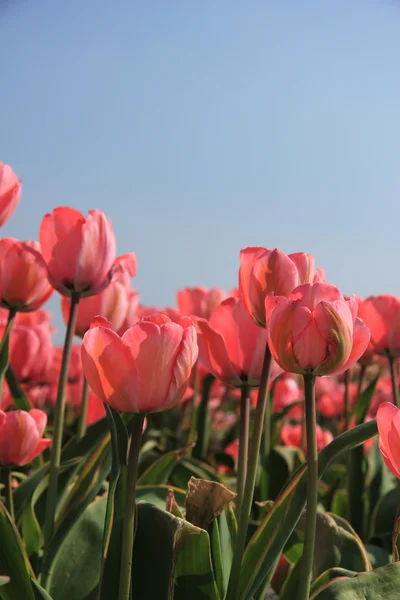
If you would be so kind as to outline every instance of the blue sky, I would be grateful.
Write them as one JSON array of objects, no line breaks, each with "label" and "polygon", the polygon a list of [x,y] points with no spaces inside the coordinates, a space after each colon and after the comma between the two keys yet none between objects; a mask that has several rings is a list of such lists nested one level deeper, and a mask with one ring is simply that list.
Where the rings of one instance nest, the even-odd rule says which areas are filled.
[{"label": "blue sky", "polygon": [[[21,204],[1,234],[36,240],[42,216],[56,206],[69,204],[85,212],[92,207],[102,209],[112,219],[120,252],[135,251],[139,260],[136,282],[144,304],[174,304],[176,290],[187,285],[236,286],[239,248],[249,245],[277,246],[286,252],[303,251],[314,253],[318,265],[325,268],[328,279],[347,294],[400,293],[399,259],[400,141],[400,3],[390,0],[277,0],[237,1],[156,0],[145,2],[90,0],[9,0],[0,6],[1,95],[0,160],[11,164],[24,182]],[[60,306],[56,297],[50,305],[58,315]]]}]

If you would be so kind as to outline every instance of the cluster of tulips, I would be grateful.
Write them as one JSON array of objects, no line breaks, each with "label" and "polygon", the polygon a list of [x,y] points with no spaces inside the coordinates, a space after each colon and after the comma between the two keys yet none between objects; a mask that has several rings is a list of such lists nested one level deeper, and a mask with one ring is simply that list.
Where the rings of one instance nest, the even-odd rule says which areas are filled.
[{"label": "cluster of tulips", "polygon": [[[144,307],[130,282],[136,273],[135,253],[116,257],[116,242],[110,220],[100,211],[92,209],[86,217],[73,208],[59,207],[43,217],[37,242],[0,238],[0,466],[2,475],[0,527],[0,598],[8,600],[117,598],[121,600],[171,599],[262,600],[271,588],[284,600],[357,598],[357,582],[379,590],[380,569],[397,568],[399,522],[392,518],[393,560],[373,561],[363,544],[371,532],[370,516],[379,509],[379,494],[371,494],[364,467],[373,461],[381,486],[400,502],[395,478],[400,477],[400,407],[397,358],[400,354],[400,299],[389,295],[362,298],[342,295],[307,253],[288,254],[262,247],[247,247],[240,252],[238,286],[226,294],[222,289],[184,288],[177,293],[176,308]],[[354,563],[321,560],[321,533],[324,527],[354,543],[363,568],[350,570]],[[0,226],[10,217],[21,198],[21,183],[10,166],[0,163]],[[61,295],[61,311],[67,327],[63,347],[53,346],[51,316],[43,307],[55,290]],[[388,572],[395,588],[400,579],[398,569]],[[337,516],[323,512],[326,505],[337,510]],[[157,577],[145,563],[154,560]],[[378,584],[361,579],[376,574]],[[331,469],[339,461],[341,474]],[[342,537],[339,553],[345,555]]]}]

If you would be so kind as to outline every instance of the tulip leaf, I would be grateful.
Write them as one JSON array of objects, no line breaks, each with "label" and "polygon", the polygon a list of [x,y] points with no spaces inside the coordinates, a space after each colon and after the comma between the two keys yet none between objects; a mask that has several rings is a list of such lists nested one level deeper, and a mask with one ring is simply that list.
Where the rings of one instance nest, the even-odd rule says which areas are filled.
[{"label": "tulip leaf", "polygon": [[357,425],[363,422],[368,412],[380,375],[380,372],[369,384],[363,391],[359,396],[351,413],[355,416]]},{"label": "tulip leaf", "polygon": [[101,553],[106,503],[106,498],[100,498],[91,503],[77,519],[53,554],[45,589],[58,600],[86,600],[91,593],[95,590],[99,583],[101,559]]},{"label": "tulip leaf", "polygon": [[396,488],[388,492],[379,502],[376,507],[374,522],[373,533],[374,536],[391,533],[389,534],[391,535],[394,528],[397,514],[397,511],[400,504],[400,487],[396,487]]},{"label": "tulip leaf", "polygon": [[10,579],[10,577],[1,575],[0,578],[0,587],[5,585],[9,583]]},{"label": "tulip leaf", "polygon": [[[238,598],[242,600],[250,600],[259,588],[271,580],[277,562],[305,507],[306,487],[306,466],[302,466],[293,476],[292,479],[276,501],[273,507],[264,518],[249,542],[244,555],[239,583]],[[373,420],[358,426],[340,435],[320,452],[318,463],[319,477],[321,477],[330,464],[343,452],[362,443],[377,433],[376,421]]]},{"label": "tulip leaf", "polygon": [[327,586],[332,580],[337,579],[343,577],[354,577],[357,573],[349,570],[337,567],[329,569],[323,573],[312,582],[310,590],[310,597],[313,597],[315,593],[321,590],[322,588]]},{"label": "tulip leaf", "polygon": [[11,395],[13,399],[13,404],[16,409],[25,410],[29,411],[32,407],[27,397],[19,383],[13,370],[11,366],[9,365],[5,373],[6,380],[10,390]]},{"label": "tulip leaf", "polygon": [[313,593],[310,600],[351,600],[358,598],[365,600],[398,600],[399,596],[400,582],[400,562],[382,567],[373,571],[356,574],[352,577],[340,576],[323,585]]},{"label": "tulip leaf", "polygon": [[185,505],[186,496],[186,492],[172,486],[164,485],[148,485],[144,486],[137,486],[136,491],[136,502],[143,501],[153,504],[162,510],[166,510],[166,506],[168,491],[172,490],[179,509],[181,512]]},{"label": "tulip leaf", "polygon": [[0,596],[1,600],[35,600],[31,579],[34,575],[18,531],[9,514],[2,503],[0,503],[0,572],[3,576],[10,578],[8,584],[0,586]]},{"label": "tulip leaf", "polygon": [[138,479],[137,484],[141,486],[146,485],[165,484],[169,479],[171,474],[175,467],[181,460],[186,453],[189,447],[185,447],[179,450],[172,451],[161,456],[155,461],[142,473]]},{"label": "tulip leaf", "polygon": [[39,584],[39,583],[32,578],[31,581],[34,591],[35,596],[35,600],[53,600],[53,599]]},{"label": "tulip leaf", "polygon": [[[180,565],[180,557],[192,539],[198,539],[200,535],[204,534],[209,538],[206,532],[177,517],[146,502],[138,502],[137,507],[137,526],[134,543],[132,573],[132,585],[135,597],[145,600],[155,599],[160,600],[176,600],[177,596],[173,596],[173,586],[175,565]],[[186,599],[196,597],[189,594]],[[198,556],[200,563],[202,559]]]},{"label": "tulip leaf", "polygon": [[376,545],[372,544],[366,544],[365,547],[366,550],[373,569],[389,564],[391,561],[391,557],[389,553],[386,549]]}]

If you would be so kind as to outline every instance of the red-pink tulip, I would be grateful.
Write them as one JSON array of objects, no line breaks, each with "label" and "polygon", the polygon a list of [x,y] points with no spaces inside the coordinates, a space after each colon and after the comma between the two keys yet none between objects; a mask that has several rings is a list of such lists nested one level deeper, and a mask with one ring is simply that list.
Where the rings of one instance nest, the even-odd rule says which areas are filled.
[{"label": "red-pink tulip", "polygon": [[137,311],[137,320],[141,320],[143,317],[147,317],[153,314],[164,314],[168,316],[170,320],[174,322],[179,323],[182,316],[176,308],[170,307],[158,308],[160,307],[140,305],[139,304]]},{"label": "red-pink tulip", "polygon": [[[282,427],[281,432],[281,441],[284,445],[296,447],[300,448],[302,439],[302,425],[300,424],[293,425],[287,422],[285,422]],[[326,446],[334,439],[332,433],[328,430],[324,430],[318,425],[316,426],[317,446],[318,452],[322,450]]]},{"label": "red-pink tulip", "polygon": [[382,454],[385,463],[390,471],[398,478],[400,478],[400,409],[396,408],[393,403],[382,403],[378,409],[376,417],[379,435],[379,448]]},{"label": "red-pink tulip", "polygon": [[111,280],[116,253],[116,242],[111,222],[100,210],[90,210],[86,218],[77,210],[67,207],[58,207],[43,218],[40,229],[40,241],[43,257],[47,266],[49,279],[54,288],[64,295],[70,296],[76,292],[83,297],[97,294],[107,287]]},{"label": "red-pink tulip", "polygon": [[372,353],[394,356],[400,356],[400,299],[392,295],[386,294],[387,295],[372,296],[360,303],[358,314],[364,321],[369,328],[371,333],[371,338],[367,356],[374,354]]},{"label": "red-pink tulip", "polygon": [[367,415],[371,418],[375,418],[380,405],[386,402],[393,403],[393,394],[391,378],[389,377],[380,377],[378,381],[374,395]]},{"label": "red-pink tulip", "polygon": [[[297,382],[293,377],[282,377],[275,382],[273,389],[273,411],[278,412],[287,407],[299,401],[305,397]],[[288,417],[302,419],[304,412],[304,406],[301,404],[296,405],[287,414]]]},{"label": "red-pink tulip", "polygon": [[207,319],[210,318],[214,310],[226,297],[225,292],[220,288],[216,287],[209,290],[203,287],[198,287],[190,288],[188,287],[177,292],[177,302],[179,311],[182,316],[195,316]]},{"label": "red-pink tulip", "polygon": [[51,331],[47,325],[33,325],[29,327],[23,325],[15,324],[11,332],[9,349],[10,363],[19,382],[42,383],[48,380],[51,369],[53,358],[53,347],[51,339]]},{"label": "red-pink tulip", "polygon": [[267,338],[265,330],[259,327],[253,322],[238,298],[227,298],[214,311],[209,321],[200,318],[196,319],[196,326],[198,331],[199,359],[209,372],[225,383],[233,386],[240,387],[245,383],[251,386],[257,386],[260,380]]},{"label": "red-pink tulip", "polygon": [[[66,404],[74,406],[79,406],[82,400],[83,382],[83,374],[81,358],[81,346],[75,343],[72,347],[68,373],[66,393]],[[49,386],[47,396],[47,402],[54,406],[56,402],[57,392],[63,351],[63,347],[54,347],[53,358],[50,373],[48,380]]]},{"label": "red-pink tulip", "polygon": [[262,327],[266,327],[265,297],[272,293],[278,296],[289,296],[295,288],[302,284],[320,280],[320,274],[315,273],[313,256],[305,253],[296,253],[287,255],[277,249],[272,250],[262,247],[250,247],[240,250],[239,287],[242,301],[247,311],[256,323]]},{"label": "red-pink tulip", "polygon": [[[343,414],[345,406],[345,384],[343,383],[337,382],[336,387],[331,392],[320,394],[317,400],[317,408],[320,414],[329,419],[340,417]],[[349,382],[349,393],[350,405],[353,405],[357,399],[358,395],[358,384],[355,382]]]},{"label": "red-pink tulip", "polygon": [[335,286],[324,283],[299,285],[288,298],[267,296],[265,302],[269,324],[268,329],[268,341],[272,356],[282,368],[290,372],[302,374],[312,373],[319,376],[342,372],[353,366],[368,346],[370,335],[369,330],[361,319],[357,317],[357,298],[346,300]]},{"label": "red-pink tulip", "polygon": [[21,410],[6,412],[0,411],[0,465],[5,466],[22,466],[28,463],[32,460],[51,444],[51,440],[42,437],[46,427],[47,421],[47,415],[42,411],[37,409],[33,409],[28,412]]},{"label": "red-pink tulip", "polygon": [[21,195],[21,184],[13,170],[10,166],[0,162],[0,226],[2,226],[11,216],[19,202]]},{"label": "red-pink tulip", "polygon": [[0,302],[3,307],[20,311],[34,311],[41,307],[49,298],[54,291],[47,277],[47,269],[41,254],[39,244],[33,241],[21,242],[12,238],[2,238],[0,242]]},{"label": "red-pink tulip", "polygon": [[82,351],[82,363],[85,376],[91,388],[104,402],[121,411],[146,413],[167,410],[181,400],[188,385],[192,369],[197,359],[198,352],[196,330],[189,318],[182,318],[180,324],[174,323],[165,315],[153,315],[141,321],[125,332],[122,337],[113,331],[105,319],[99,317],[83,338]]},{"label": "red-pink tulip", "polygon": [[[105,290],[95,295],[82,299],[78,306],[75,334],[82,337],[90,327],[90,325],[96,316],[102,316],[108,320],[114,330],[118,331],[122,327],[128,316],[132,299],[130,284],[130,276],[136,272],[136,258],[132,252],[130,262],[125,255],[122,265],[116,261],[112,280]],[[71,299],[66,296],[62,296],[61,301],[62,311],[65,323],[67,324],[69,317]]]}]

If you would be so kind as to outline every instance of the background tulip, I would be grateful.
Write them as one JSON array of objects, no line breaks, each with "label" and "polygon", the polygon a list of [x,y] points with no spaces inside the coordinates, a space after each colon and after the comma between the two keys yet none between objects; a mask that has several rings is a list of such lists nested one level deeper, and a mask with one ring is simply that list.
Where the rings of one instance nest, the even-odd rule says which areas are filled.
[{"label": "background tulip", "polygon": [[42,437],[46,427],[47,421],[47,415],[42,411],[37,409],[33,409],[28,412],[21,410],[6,412],[0,411],[0,465],[5,466],[9,466],[13,465],[22,466],[28,463],[32,460],[51,444],[51,440]]},{"label": "background tulip", "polygon": [[358,313],[370,330],[371,334],[370,343],[368,349],[371,354],[375,353],[380,354],[397,356],[400,355],[400,299],[392,295],[386,294],[384,295],[372,296],[360,302]]},{"label": "background tulip", "polygon": [[153,315],[136,324],[121,337],[111,329],[108,323],[103,319],[96,320],[93,327],[85,334],[82,347],[82,362],[84,374],[91,388],[102,400],[118,410],[135,413],[145,413],[166,410],[181,400],[188,385],[192,369],[198,354],[196,331],[190,319],[183,318],[180,324],[174,323],[165,315]]},{"label": "background tulip", "polygon": [[214,310],[226,296],[225,292],[220,288],[216,287],[209,290],[203,287],[198,287],[190,288],[188,287],[177,292],[177,303],[179,311],[182,316],[195,316],[207,319],[210,318]]},{"label": "background tulip", "polygon": [[19,202],[21,195],[21,184],[13,170],[10,166],[0,162],[0,226],[2,226],[11,216]]},{"label": "background tulip", "polygon": [[385,463],[391,472],[398,478],[400,478],[400,409],[396,408],[392,403],[384,403],[379,406],[376,417],[379,434],[379,447]]},{"label": "background tulip", "polygon": [[47,277],[47,269],[40,251],[40,245],[34,241],[22,242],[12,238],[2,238],[0,242],[0,302],[3,307],[20,311],[34,311],[41,307],[50,297],[54,291]]},{"label": "background tulip", "polygon": [[296,253],[288,255],[277,249],[272,250],[264,247],[249,247],[241,250],[240,255],[239,284],[240,293],[243,304],[249,314],[257,324],[266,327],[265,297],[272,293],[278,296],[288,296],[295,288],[304,283],[311,283],[315,278],[319,281],[320,275],[315,273],[313,256],[305,253]]}]

